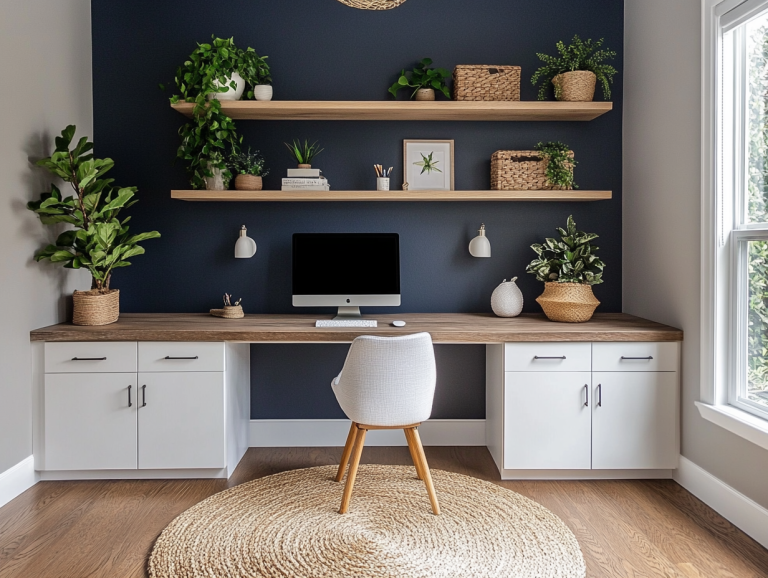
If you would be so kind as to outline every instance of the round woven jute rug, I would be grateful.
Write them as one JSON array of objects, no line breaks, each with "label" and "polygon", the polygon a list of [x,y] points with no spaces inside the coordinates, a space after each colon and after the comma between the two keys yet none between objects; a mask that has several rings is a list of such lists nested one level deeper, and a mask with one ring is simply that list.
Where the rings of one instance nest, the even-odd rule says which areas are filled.
[{"label": "round woven jute rug", "polygon": [[438,517],[432,513],[423,482],[417,479],[413,466],[360,465],[348,514],[337,514],[344,486],[332,480],[337,466],[325,466],[285,472],[245,483],[210,497],[181,514],[160,534],[149,560],[149,573],[152,578],[287,578],[414,578],[419,577],[584,578],[585,564],[575,536],[558,517],[544,507],[516,493],[487,482],[455,473],[431,470],[442,512]]}]

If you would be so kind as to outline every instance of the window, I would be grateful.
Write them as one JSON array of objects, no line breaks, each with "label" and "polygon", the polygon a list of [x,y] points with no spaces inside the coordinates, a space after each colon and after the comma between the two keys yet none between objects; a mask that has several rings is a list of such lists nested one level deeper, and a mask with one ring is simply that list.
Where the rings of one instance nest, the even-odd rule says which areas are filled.
[{"label": "window", "polygon": [[715,305],[715,317],[721,320],[716,338],[722,360],[720,401],[768,420],[768,0],[748,0],[721,14],[718,25],[719,55],[717,114],[717,163],[715,184],[718,222],[715,228],[717,285],[720,289]]}]

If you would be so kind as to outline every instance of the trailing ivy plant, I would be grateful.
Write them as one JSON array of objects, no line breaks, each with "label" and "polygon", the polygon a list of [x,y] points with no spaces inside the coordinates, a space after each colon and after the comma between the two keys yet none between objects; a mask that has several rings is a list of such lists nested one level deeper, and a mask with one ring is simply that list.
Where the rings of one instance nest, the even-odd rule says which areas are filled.
[{"label": "trailing ivy plant", "polygon": [[237,174],[260,176],[267,176],[270,170],[266,168],[265,161],[258,150],[251,152],[250,146],[246,152],[233,153],[229,158],[229,164]]},{"label": "trailing ivy plant", "polygon": [[547,162],[546,171],[547,180],[550,185],[568,188],[578,189],[578,185],[574,184],[574,168],[577,163],[572,157],[568,146],[560,142],[550,142],[544,143],[540,142],[534,147]]},{"label": "trailing ivy plant", "polygon": [[93,143],[82,137],[74,148],[70,148],[76,129],[75,125],[69,125],[55,140],[56,149],[52,155],[35,163],[70,184],[75,194],[65,197],[56,185],[51,183],[51,193],[42,193],[39,201],[28,202],[27,208],[39,215],[42,223],[48,225],[66,223],[75,227],[60,234],[55,242],[36,253],[35,261],[48,260],[72,269],[88,268],[92,276],[92,289],[108,292],[113,269],[131,265],[128,259],[146,252],[138,243],[161,235],[156,231],[131,235],[127,223],[131,217],[118,220],[119,211],[135,204],[136,187],[112,187],[114,179],[102,178],[114,165],[113,159],[96,159],[90,152],[93,148]]},{"label": "trailing ivy plant", "polygon": [[284,143],[290,153],[292,158],[299,164],[311,164],[313,159],[325,149],[318,147],[317,141],[311,144],[305,139],[303,143],[299,140],[294,139],[293,143]]},{"label": "trailing ivy plant", "polygon": [[208,94],[223,93],[236,88],[236,84],[231,78],[233,72],[238,72],[246,83],[248,89],[245,93],[247,98],[253,98],[253,85],[271,83],[270,71],[264,57],[260,57],[251,47],[241,51],[234,43],[233,38],[222,39],[212,36],[212,42],[200,44],[177,70],[175,80],[179,94],[174,94],[170,99],[172,104],[183,101],[194,103],[192,118],[179,129],[181,144],[177,152],[177,159],[184,161],[193,189],[205,188],[205,178],[213,177],[213,170],[221,170],[224,181],[228,182],[232,176],[225,163],[225,156],[231,152],[237,153],[241,139],[238,135],[235,122],[222,112],[221,103],[215,99],[208,100]]},{"label": "trailing ivy plant", "polygon": [[398,79],[388,90],[396,98],[399,90],[407,87],[414,89],[411,95],[411,99],[415,96],[419,89],[426,88],[430,88],[442,92],[448,99],[452,98],[444,80],[452,74],[447,70],[443,68],[429,68],[433,61],[429,58],[425,58],[415,66],[413,70],[409,72],[402,70]]},{"label": "trailing ivy plant", "polygon": [[536,252],[537,256],[526,268],[526,272],[535,275],[537,280],[544,282],[573,283],[592,285],[603,283],[602,274],[605,264],[594,254],[599,248],[591,245],[591,241],[599,237],[595,234],[578,231],[572,216],[568,216],[567,229],[557,228],[561,239],[547,238],[544,244],[535,244],[530,247]]},{"label": "trailing ivy plant", "polygon": [[604,97],[607,101],[611,97],[610,85],[617,70],[612,66],[603,62],[615,57],[617,52],[606,49],[601,49],[604,39],[594,42],[590,39],[583,41],[575,34],[571,44],[566,46],[562,41],[558,41],[556,45],[559,56],[551,56],[541,53],[537,53],[538,58],[545,64],[534,73],[531,80],[533,85],[540,84],[538,95],[538,100],[545,100],[547,89],[554,77],[565,72],[580,71],[589,71],[594,73],[602,87]]}]

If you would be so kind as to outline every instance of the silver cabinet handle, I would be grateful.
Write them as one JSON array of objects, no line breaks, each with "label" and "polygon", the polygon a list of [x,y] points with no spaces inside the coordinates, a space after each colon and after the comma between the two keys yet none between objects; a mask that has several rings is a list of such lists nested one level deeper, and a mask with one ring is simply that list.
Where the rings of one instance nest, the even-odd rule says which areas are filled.
[{"label": "silver cabinet handle", "polygon": [[102,361],[107,360],[107,357],[102,357],[84,358],[74,357],[73,356],[72,361]]},{"label": "silver cabinet handle", "polygon": [[565,360],[567,356],[538,356],[534,355],[534,360],[545,359],[558,359]]},{"label": "silver cabinet handle", "polygon": [[181,357],[167,356],[163,359],[170,360],[195,360],[200,358],[197,356]]},{"label": "silver cabinet handle", "polygon": [[602,407],[602,385],[600,384],[598,384],[598,401],[597,405],[598,407]]},{"label": "silver cabinet handle", "polygon": [[633,357],[621,356],[622,361],[623,360],[651,360],[655,359],[651,356],[639,357]]},{"label": "silver cabinet handle", "polygon": [[131,395],[132,385],[129,385],[128,388],[128,407],[132,407],[132,400]]},{"label": "silver cabinet handle", "polygon": [[144,407],[147,405],[146,400],[146,385],[144,385],[141,387],[142,391],[142,405],[139,407]]},{"label": "silver cabinet handle", "polygon": [[589,385],[585,384],[584,389],[585,399],[584,403],[584,407],[588,407],[589,405],[589,391],[588,386]]}]

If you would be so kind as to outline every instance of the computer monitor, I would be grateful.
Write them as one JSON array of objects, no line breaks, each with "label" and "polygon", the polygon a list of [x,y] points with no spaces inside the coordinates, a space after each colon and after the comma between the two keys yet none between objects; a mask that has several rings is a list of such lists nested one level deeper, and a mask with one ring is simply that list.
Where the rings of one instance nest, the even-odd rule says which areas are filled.
[{"label": "computer monitor", "polygon": [[293,237],[292,270],[292,284],[293,306],[325,306],[338,307],[337,319],[361,317],[359,306],[397,306],[401,305],[400,281],[399,235],[395,233],[295,233]]}]

